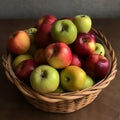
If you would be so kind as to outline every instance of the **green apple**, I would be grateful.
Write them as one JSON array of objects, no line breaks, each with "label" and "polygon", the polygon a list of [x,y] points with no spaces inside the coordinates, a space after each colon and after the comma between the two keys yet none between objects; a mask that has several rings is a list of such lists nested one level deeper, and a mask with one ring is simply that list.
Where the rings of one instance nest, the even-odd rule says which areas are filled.
[{"label": "green apple", "polygon": [[81,68],[77,66],[73,65],[72,65],[70,66],[69,66],[62,70],[60,75],[61,77],[61,84],[64,89],[68,91],[76,91],[82,89],[83,86],[85,82],[86,78],[86,72]]},{"label": "green apple", "polygon": [[64,93],[66,91],[62,88],[63,87],[59,85],[58,88],[53,92],[56,93]]},{"label": "green apple", "polygon": [[64,20],[59,20],[54,23],[52,27],[51,34],[54,41],[59,42],[63,42],[67,44],[71,44],[72,43],[76,40],[77,34],[77,29],[73,22],[72,21],[67,19],[62,19]]},{"label": "green apple", "polygon": [[79,34],[80,33],[88,33],[90,30],[92,25],[92,21],[90,17],[87,15],[76,15],[73,19],[73,21],[77,28]]},{"label": "green apple", "polygon": [[59,85],[59,82],[60,80],[58,71],[54,68],[48,65],[41,65],[39,66],[33,70],[30,76],[30,83],[32,88],[37,91],[41,93],[49,93],[55,91]]},{"label": "green apple", "polygon": [[23,54],[19,55],[16,57],[15,58],[13,61],[13,69],[15,69],[18,64],[25,60],[32,59],[32,56],[29,54]]},{"label": "green apple", "polygon": [[85,89],[94,85],[95,84],[93,79],[89,76],[87,74],[85,82],[82,88],[83,89]]},{"label": "green apple", "polygon": [[96,48],[94,52],[96,54],[100,54],[104,56],[105,54],[105,50],[102,44],[98,43],[96,43]]},{"label": "green apple", "polygon": [[25,29],[25,33],[26,31],[29,36],[32,44],[34,42],[36,31],[37,33],[37,28],[32,27],[32,28]]}]

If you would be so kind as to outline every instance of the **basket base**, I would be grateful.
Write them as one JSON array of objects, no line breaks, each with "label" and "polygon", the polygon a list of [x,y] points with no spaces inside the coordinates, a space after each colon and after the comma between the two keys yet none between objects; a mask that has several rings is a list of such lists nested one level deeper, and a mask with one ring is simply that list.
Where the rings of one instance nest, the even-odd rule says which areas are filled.
[{"label": "basket base", "polygon": [[55,102],[55,103],[40,101],[39,99],[39,101],[35,99],[25,96],[24,96],[30,104],[31,104],[36,108],[47,112],[60,113],[71,113],[81,109],[91,103],[95,100],[99,93],[95,93],[88,95],[83,98],[72,100],[66,100],[59,102]]}]

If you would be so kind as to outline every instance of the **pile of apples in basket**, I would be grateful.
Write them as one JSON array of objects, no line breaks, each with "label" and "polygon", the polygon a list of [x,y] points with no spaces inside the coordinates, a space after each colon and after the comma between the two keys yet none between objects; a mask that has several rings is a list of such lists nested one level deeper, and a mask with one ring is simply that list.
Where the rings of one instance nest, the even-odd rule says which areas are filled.
[{"label": "pile of apples in basket", "polygon": [[22,81],[26,84],[28,84],[31,88],[40,93],[62,93],[81,90],[85,89],[92,86],[98,82],[105,77],[108,72],[110,67],[110,63],[109,59],[105,55],[105,50],[104,45],[97,40],[97,36],[92,28],[92,22],[91,18],[87,15],[77,15],[72,18],[67,17],[59,19],[53,15],[44,15],[37,20],[35,26],[25,29],[16,31],[10,35],[8,41],[7,48],[13,56],[12,66],[16,76]]}]

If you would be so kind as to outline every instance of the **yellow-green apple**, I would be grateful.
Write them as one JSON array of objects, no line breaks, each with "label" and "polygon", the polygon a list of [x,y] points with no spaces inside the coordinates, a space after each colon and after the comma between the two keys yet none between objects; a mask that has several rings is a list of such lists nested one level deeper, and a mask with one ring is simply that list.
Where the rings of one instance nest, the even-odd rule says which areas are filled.
[{"label": "yellow-green apple", "polygon": [[78,34],[76,41],[72,44],[72,48],[75,53],[80,56],[87,56],[91,54],[95,51],[96,45],[96,41],[93,37],[92,38],[90,34]]},{"label": "yellow-green apple", "polygon": [[41,48],[39,48],[39,50],[38,48],[34,54],[34,60],[37,65],[46,64],[47,64],[47,62],[45,56],[45,49]]},{"label": "yellow-green apple", "polygon": [[58,87],[54,92],[55,93],[65,93],[65,91],[60,84]]},{"label": "yellow-green apple", "polygon": [[70,65],[75,65],[81,67],[82,67],[82,59],[80,57],[79,58],[77,54],[73,53],[72,56],[72,60]]},{"label": "yellow-green apple", "polygon": [[73,22],[71,20],[65,19],[63,20],[59,20],[54,23],[52,27],[51,33],[52,37],[55,42],[63,42],[67,44],[71,44],[72,43],[76,40],[77,34],[77,29]]},{"label": "yellow-green apple", "polygon": [[53,15],[45,15],[41,17],[37,20],[37,22],[35,26],[38,30],[39,28],[42,24],[52,24],[58,19]]},{"label": "yellow-green apple", "polygon": [[57,70],[51,66],[47,65],[41,65],[34,69],[30,76],[30,83],[32,88],[37,91],[41,93],[49,93],[54,91],[58,88],[60,80],[59,74]]},{"label": "yellow-green apple", "polygon": [[32,56],[29,54],[23,54],[19,55],[15,57],[12,64],[13,64],[13,69],[15,69],[18,64],[25,60],[32,59]]},{"label": "yellow-green apple", "polygon": [[80,33],[88,33],[90,30],[92,25],[92,21],[90,17],[87,15],[76,15],[73,19],[73,21],[77,28],[79,34]]},{"label": "yellow-green apple", "polygon": [[82,89],[83,86],[85,82],[86,78],[86,72],[81,68],[77,66],[71,65],[72,66],[67,66],[66,68],[62,70],[60,74],[61,80],[61,84],[64,89],[68,91],[76,91]]},{"label": "yellow-green apple", "polygon": [[87,74],[85,82],[82,88],[83,89],[89,88],[90,87],[94,85],[95,83],[93,79],[91,78],[93,77],[91,77],[88,75]]},{"label": "yellow-green apple", "polygon": [[96,47],[94,53],[96,54],[100,54],[104,56],[105,55],[105,51],[104,46],[100,43],[96,43]]},{"label": "yellow-green apple", "polygon": [[59,69],[64,68],[69,65],[71,64],[72,58],[72,53],[68,45],[62,42],[55,42],[57,43],[53,43],[49,45],[45,48],[45,54],[46,60],[48,63],[49,64],[55,68]]},{"label": "yellow-green apple", "polygon": [[35,35],[37,31],[37,29],[33,27],[27,29],[25,29],[25,33],[26,31],[29,36],[31,41],[31,44],[33,44],[35,40]]},{"label": "yellow-green apple", "polygon": [[36,42],[39,47],[44,48],[51,43],[52,43],[51,31],[52,25],[50,24],[44,24],[40,27],[39,28],[36,34],[35,39]]},{"label": "yellow-green apple", "polygon": [[99,80],[105,77],[109,71],[110,65],[110,63],[108,59],[104,56],[100,54],[91,54],[86,60],[84,66],[86,73],[91,76],[91,77],[97,79],[95,80]]},{"label": "yellow-green apple", "polygon": [[13,53],[18,54],[22,54],[26,52],[30,47],[30,39],[27,33],[23,30],[20,30],[14,33],[9,37],[7,46],[9,50]]},{"label": "yellow-green apple", "polygon": [[31,59],[27,60],[25,60],[18,64],[15,70],[15,73],[17,77],[21,80],[28,81],[31,73],[35,68],[36,66],[35,62]]}]

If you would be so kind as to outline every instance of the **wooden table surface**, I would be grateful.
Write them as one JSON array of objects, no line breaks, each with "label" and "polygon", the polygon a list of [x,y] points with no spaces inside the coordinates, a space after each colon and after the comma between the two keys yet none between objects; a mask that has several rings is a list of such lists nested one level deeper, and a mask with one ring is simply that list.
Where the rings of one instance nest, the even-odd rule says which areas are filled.
[{"label": "wooden table surface", "polygon": [[[95,101],[90,104],[84,108],[72,113],[68,114],[49,113],[37,109],[27,102],[27,101],[14,85],[9,81],[5,75],[4,70],[2,66],[2,59],[0,59],[0,120],[51,120],[120,120],[120,19],[93,19],[93,27],[94,27],[98,30],[102,31],[103,35],[104,33],[111,43],[113,48],[114,48],[118,62],[118,71],[114,80],[110,83],[108,87],[103,90],[95,100]],[[5,53],[6,49],[6,45],[8,36],[13,32],[20,29],[28,28],[36,24],[36,20],[32,19],[17,19],[11,20],[13,19],[10,20],[0,20],[0,57]]]}]

